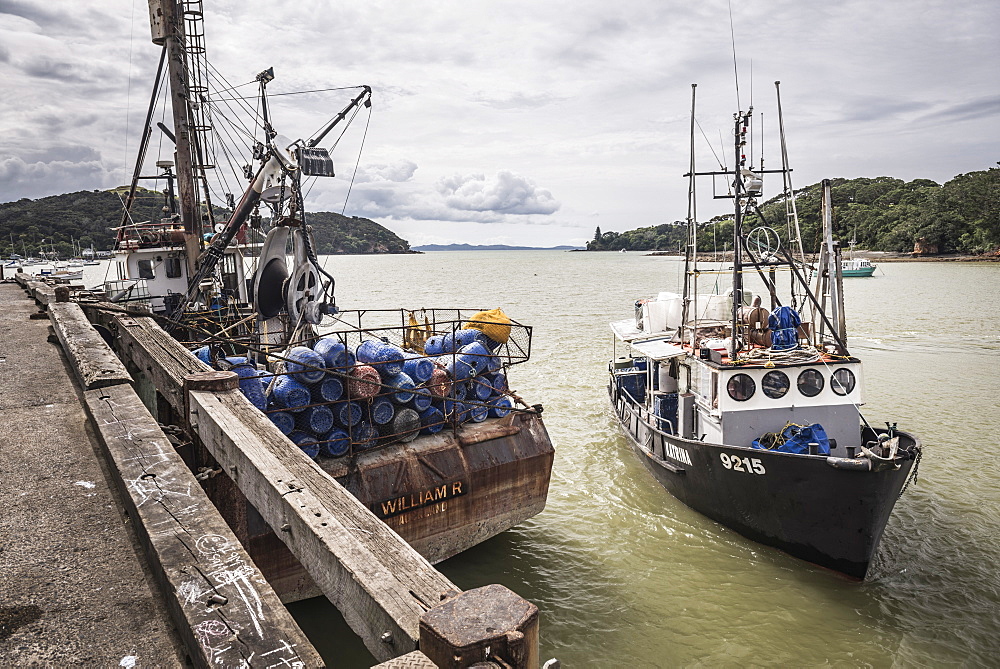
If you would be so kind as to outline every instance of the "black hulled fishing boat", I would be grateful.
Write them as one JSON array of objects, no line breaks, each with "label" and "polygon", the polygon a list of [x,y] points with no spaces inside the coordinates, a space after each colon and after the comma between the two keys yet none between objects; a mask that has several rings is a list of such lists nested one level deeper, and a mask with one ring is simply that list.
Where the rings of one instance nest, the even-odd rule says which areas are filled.
[{"label": "black hulled fishing boat", "polygon": [[[697,173],[694,156],[694,90],[692,86],[689,230],[682,294],[666,293],[636,303],[636,317],[612,324],[616,348],[608,388],[617,418],[645,465],[671,494],[697,511],[751,539],[857,579],[864,579],[895,502],[915,474],[921,453],[919,439],[887,423],[885,428],[873,427],[859,411],[864,402],[862,362],[848,349],[839,247],[833,240],[829,182],[824,182],[824,234],[817,267],[806,265],[792,198],[787,205],[788,223],[784,239],[764,218],[758,205],[764,173],[782,173],[786,196],[792,193],[782,130],[782,169],[768,171],[747,165],[746,148],[753,110],[734,114],[735,168]],[[726,183],[721,195],[734,201],[732,270],[698,264],[695,212],[695,178],[703,176]],[[699,294],[699,277],[717,284],[719,275],[732,277],[728,290]],[[761,290],[756,297],[744,282],[747,274]]]}]

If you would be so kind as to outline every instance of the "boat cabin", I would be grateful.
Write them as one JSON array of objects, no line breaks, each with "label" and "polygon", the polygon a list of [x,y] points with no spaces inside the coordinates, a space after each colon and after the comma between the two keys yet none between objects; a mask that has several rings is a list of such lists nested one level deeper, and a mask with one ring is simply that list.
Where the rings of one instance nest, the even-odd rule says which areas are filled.
[{"label": "boat cabin", "polygon": [[[114,256],[116,280],[106,282],[105,291],[111,301],[145,306],[155,313],[170,312],[186,297],[189,282],[184,230],[171,219],[163,219],[159,224],[145,223],[120,228]],[[248,303],[247,279],[245,258],[251,245],[238,235],[233,244],[226,248],[221,263],[221,283],[211,292],[219,297],[204,308],[213,308],[225,302],[235,301],[240,304]]]}]

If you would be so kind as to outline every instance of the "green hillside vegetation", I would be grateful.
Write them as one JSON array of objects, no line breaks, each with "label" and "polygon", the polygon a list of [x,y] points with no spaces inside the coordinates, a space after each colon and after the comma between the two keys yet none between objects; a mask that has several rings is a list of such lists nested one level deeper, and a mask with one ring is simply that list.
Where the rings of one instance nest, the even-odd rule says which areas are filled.
[{"label": "green hillside vegetation", "polygon": [[[994,254],[1000,251],[1000,167],[959,175],[942,185],[930,180],[918,179],[907,182],[892,177],[833,179],[834,237],[845,242],[856,238],[858,248],[892,252],[912,252],[918,240],[937,247],[939,253]],[[639,228],[622,233],[597,231],[594,239],[586,245],[588,250],[680,251],[686,240],[686,224],[678,221],[653,227]],[[794,191],[805,251],[816,252],[820,241],[820,183]],[[729,214],[699,225],[698,246],[701,251],[727,250],[731,248],[733,219]],[[760,208],[766,224],[772,227],[787,241],[785,203],[779,195],[763,203]],[[759,217],[751,216],[743,225],[747,232],[761,223]]]},{"label": "green hillside vegetation", "polygon": [[[85,249],[91,247],[100,250],[112,250],[115,238],[114,228],[121,224],[122,199],[127,193],[126,187],[104,191],[83,191],[31,200],[25,199],[0,204],[0,248],[4,257],[12,253],[35,256],[42,250],[48,252],[54,249],[62,259],[74,256],[74,243]],[[410,253],[409,243],[382,226],[368,219],[349,217],[334,213],[317,212],[308,214],[307,222],[312,226],[319,254]],[[163,194],[139,188],[138,197],[132,207],[132,220],[136,222],[157,221],[162,217]],[[216,208],[216,216],[224,220],[228,212]]]}]

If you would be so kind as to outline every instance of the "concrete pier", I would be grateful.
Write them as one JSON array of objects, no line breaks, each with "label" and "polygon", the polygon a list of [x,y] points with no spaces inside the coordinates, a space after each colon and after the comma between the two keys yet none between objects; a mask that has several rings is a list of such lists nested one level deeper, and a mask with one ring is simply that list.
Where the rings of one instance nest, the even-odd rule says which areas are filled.
[{"label": "concrete pier", "polygon": [[17,284],[0,283],[0,666],[23,666],[34,663],[46,666],[181,666],[187,656],[172,622],[163,597],[142,558],[137,539],[109,477],[58,341],[49,341],[49,318],[31,319],[39,309]]}]

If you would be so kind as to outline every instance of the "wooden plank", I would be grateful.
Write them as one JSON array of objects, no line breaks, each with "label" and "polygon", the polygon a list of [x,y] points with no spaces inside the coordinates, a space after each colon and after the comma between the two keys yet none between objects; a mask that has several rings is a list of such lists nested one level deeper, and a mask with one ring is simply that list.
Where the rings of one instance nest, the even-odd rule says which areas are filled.
[{"label": "wooden plank", "polygon": [[445,593],[457,593],[459,589],[295,446],[239,392],[188,392],[192,428],[217,461],[276,532],[376,658],[386,660],[415,650],[419,637],[419,618],[424,612],[437,604]]},{"label": "wooden plank", "polygon": [[35,300],[42,305],[47,305],[51,302],[55,302],[54,288],[39,280],[33,280],[27,282],[26,288]]},{"label": "wooden plank", "polygon": [[323,666],[323,661],[261,575],[130,386],[125,384],[84,392],[85,407],[99,435],[114,476],[158,579],[162,581],[175,622],[197,666]]},{"label": "wooden plank", "polygon": [[134,318],[122,315],[118,315],[110,319],[110,323],[119,336],[122,349],[121,353],[126,359],[148,375],[157,390],[178,414],[184,415],[183,379],[187,374],[206,371],[210,368],[157,325],[153,319],[140,317]]},{"label": "wooden plank", "polygon": [[87,390],[123,383],[131,383],[132,379],[122,363],[109,346],[92,326],[78,305],[71,302],[56,302],[49,305],[48,312],[56,334],[82,387]]}]

